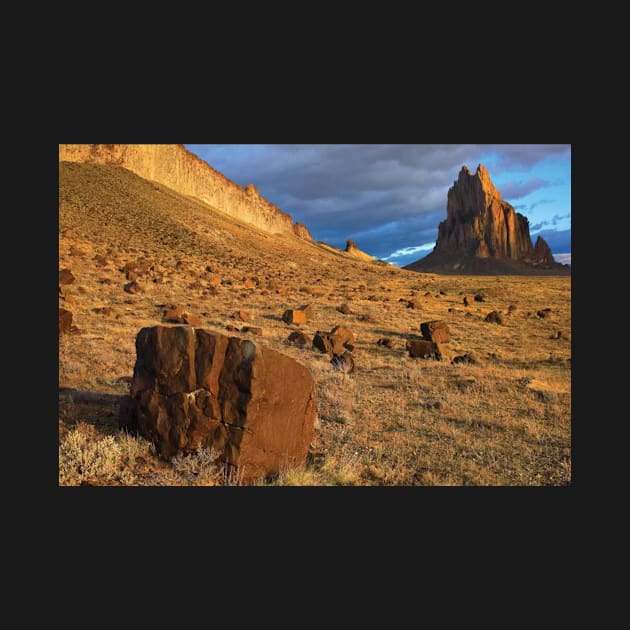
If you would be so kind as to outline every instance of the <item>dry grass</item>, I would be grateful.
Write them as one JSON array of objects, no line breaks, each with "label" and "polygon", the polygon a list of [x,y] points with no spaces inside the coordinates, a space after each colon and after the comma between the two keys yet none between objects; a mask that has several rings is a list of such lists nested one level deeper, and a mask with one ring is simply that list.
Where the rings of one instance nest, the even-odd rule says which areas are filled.
[{"label": "dry grass", "polygon": [[[297,239],[271,236],[209,213],[206,207],[117,168],[60,164],[60,228],[71,227],[75,233],[59,238],[60,268],[70,267],[78,280],[66,289],[73,302],[59,304],[73,311],[79,334],[59,337],[59,385],[79,393],[72,399],[60,398],[59,484],[198,485],[237,483],[223,478],[208,452],[168,463],[160,461],[147,441],[119,432],[116,401],[127,392],[135,360],[135,336],[141,327],[160,323],[164,304],[178,303],[200,316],[206,329],[224,332],[234,310],[245,309],[263,330],[262,338],[236,333],[289,355],[309,368],[317,385],[319,422],[314,435],[309,462],[300,469],[288,471],[262,485],[561,485],[571,483],[571,277],[482,277],[421,274],[351,259]],[[309,302],[315,304],[316,318],[302,329],[309,335],[342,323],[356,334],[356,371],[348,376],[333,371],[326,356],[288,344],[286,338],[294,328],[281,321],[283,311]],[[447,321],[452,336],[443,362],[408,358],[404,341],[420,336],[419,323],[433,318]],[[124,292],[123,264],[143,256],[154,264],[153,276],[140,279],[146,291],[135,296]],[[476,354],[480,365],[451,365],[452,357],[468,352]],[[504,325],[485,323],[482,318],[493,309],[503,313]],[[486,294],[486,301],[463,306],[463,295]],[[393,350],[376,345],[376,339],[386,336],[394,340]],[[116,317],[109,319],[91,309],[110,306]],[[80,392],[97,393],[106,399],[86,402]],[[104,267],[94,264],[97,253],[112,261]],[[209,276],[219,275],[223,282],[212,291]],[[335,309],[346,302],[353,313],[345,316]],[[255,277],[256,287],[245,288],[244,279]],[[552,309],[544,319],[535,314],[545,307]],[[418,302],[419,309],[407,308],[406,299]],[[155,218],[147,229],[146,214]]]}]

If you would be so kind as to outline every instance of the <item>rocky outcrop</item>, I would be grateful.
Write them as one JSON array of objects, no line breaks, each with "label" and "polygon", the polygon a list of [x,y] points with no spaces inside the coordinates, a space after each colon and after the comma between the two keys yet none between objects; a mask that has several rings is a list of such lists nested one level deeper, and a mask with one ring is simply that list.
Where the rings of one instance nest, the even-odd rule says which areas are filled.
[{"label": "rocky outcrop", "polygon": [[345,253],[355,258],[362,260],[371,261],[375,260],[375,258],[364,252],[359,249],[356,244],[352,239],[348,239],[346,244]]},{"label": "rocky outcrop", "polygon": [[214,169],[180,144],[59,144],[59,161],[111,164],[123,167],[142,177],[162,184],[182,194],[191,196],[238,220],[255,226],[267,232],[289,234],[308,240],[313,240],[307,228],[301,223],[293,223],[292,217],[262,197],[254,185],[250,184],[242,188]]},{"label": "rocky outcrop", "polygon": [[447,219],[439,224],[437,243],[433,252],[424,258],[405,267],[410,270],[467,273],[526,273],[536,270],[568,271],[566,266],[555,262],[547,243],[539,236],[535,248],[530,237],[528,219],[513,208],[495,187],[487,170],[481,163],[473,175],[465,165],[461,169],[458,178],[448,192],[447,201]]},{"label": "rocky outcrop", "polygon": [[222,461],[235,468],[240,479],[246,481],[276,473],[284,467],[304,464],[310,443],[316,414],[314,381],[308,369],[289,357],[249,341],[189,327],[154,326],[141,329],[136,338],[136,361],[129,399],[120,407],[124,423],[154,443],[159,454],[166,459],[180,453],[191,453],[200,447],[213,448],[221,454]]}]

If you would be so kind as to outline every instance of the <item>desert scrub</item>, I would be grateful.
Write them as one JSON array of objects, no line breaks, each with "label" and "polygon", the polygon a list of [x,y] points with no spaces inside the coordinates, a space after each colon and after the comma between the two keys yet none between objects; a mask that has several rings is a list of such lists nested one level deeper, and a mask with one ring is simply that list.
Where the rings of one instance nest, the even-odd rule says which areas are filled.
[{"label": "desert scrub", "polygon": [[98,439],[91,439],[89,433],[82,430],[78,427],[67,432],[60,442],[59,449],[59,485],[68,486],[80,485],[84,482],[91,482],[95,481],[102,485],[135,484],[135,475],[127,467],[130,461],[134,461],[137,453],[148,451],[148,443],[138,440],[121,431],[118,435],[108,435]]}]

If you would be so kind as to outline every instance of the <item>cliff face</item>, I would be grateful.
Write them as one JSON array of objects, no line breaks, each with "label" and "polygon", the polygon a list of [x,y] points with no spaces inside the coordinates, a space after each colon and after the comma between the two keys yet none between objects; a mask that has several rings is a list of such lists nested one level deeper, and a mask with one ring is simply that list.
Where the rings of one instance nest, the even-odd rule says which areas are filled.
[{"label": "cliff face", "polygon": [[534,248],[531,241],[528,219],[503,200],[501,194],[495,187],[487,170],[480,164],[473,175],[465,165],[461,170],[458,177],[448,192],[447,203],[447,219],[439,224],[437,243],[433,252],[424,258],[404,267],[411,270],[453,273],[535,273],[541,270],[551,270],[557,272],[571,272],[565,266],[556,263],[546,242],[539,236]]},{"label": "cliff face", "polygon": [[59,144],[59,161],[82,162],[117,165],[127,169],[146,179],[152,180],[171,188],[181,194],[192,196],[245,223],[251,224],[267,232],[296,235],[307,240],[313,240],[307,228],[301,224],[294,224],[291,216],[266,200],[252,184],[242,188],[211,167],[205,162],[185,149],[184,145],[170,144]]}]

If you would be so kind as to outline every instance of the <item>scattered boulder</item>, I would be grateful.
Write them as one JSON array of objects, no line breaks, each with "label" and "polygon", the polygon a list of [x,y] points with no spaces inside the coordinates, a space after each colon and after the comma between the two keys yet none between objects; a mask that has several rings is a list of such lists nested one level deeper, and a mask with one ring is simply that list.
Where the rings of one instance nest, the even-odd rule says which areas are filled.
[{"label": "scattered boulder", "polygon": [[282,317],[283,321],[288,324],[300,325],[306,323],[307,319],[306,313],[299,309],[290,309],[285,311]]},{"label": "scattered boulder", "polygon": [[313,346],[321,352],[329,354],[331,357],[335,355],[341,355],[347,350],[351,348],[353,349],[354,335],[349,329],[339,326],[335,326],[329,333],[318,331],[313,338]]},{"label": "scattered boulder", "polygon": [[379,338],[376,343],[379,345],[386,347],[390,349],[393,349],[393,341],[391,338],[387,338],[383,337],[385,338]]},{"label": "scattered boulder", "polygon": [[92,312],[102,315],[107,318],[110,319],[114,318],[115,315],[113,309],[110,307],[97,307],[92,309]]},{"label": "scattered boulder", "polygon": [[334,370],[341,371],[345,373],[351,373],[355,370],[355,365],[353,355],[348,350],[341,355],[337,354],[333,356],[331,360],[331,364]]},{"label": "scattered boulder", "polygon": [[483,294],[482,294],[478,293],[480,294],[475,294],[474,299],[474,301],[479,302],[483,302],[486,300],[486,296]]},{"label": "scattered boulder", "polygon": [[503,324],[503,318],[499,312],[495,310],[487,314],[484,319],[484,322],[490,323]]},{"label": "scattered boulder", "polygon": [[407,301],[407,303],[406,307],[412,309],[419,309],[420,307],[420,303],[415,300],[409,300],[411,301]]},{"label": "scattered boulder", "polygon": [[351,309],[347,303],[345,303],[340,306],[336,308],[337,311],[343,314],[347,315],[352,313]]},{"label": "scattered boulder", "polygon": [[474,354],[470,353],[465,353],[465,354],[454,357],[451,364],[469,364],[474,365],[478,364],[478,360]]},{"label": "scattered boulder", "polygon": [[183,323],[184,307],[176,305],[171,305],[168,309],[164,310],[163,315],[163,319],[168,322],[177,323]]},{"label": "scattered boulder", "polygon": [[251,320],[250,316],[245,312],[242,310],[240,310],[233,313],[232,318],[237,319],[244,322],[250,322]]},{"label": "scattered boulder", "polygon": [[293,331],[288,337],[288,341],[303,348],[312,346],[313,340],[309,336],[304,333],[300,331]]},{"label": "scattered boulder", "polygon": [[549,314],[551,311],[551,309],[549,308],[543,308],[545,309],[538,310],[536,313],[536,315],[540,318],[546,318]]},{"label": "scattered boulder", "polygon": [[59,335],[70,333],[72,326],[73,313],[70,311],[59,307]]},{"label": "scattered boulder", "polygon": [[464,296],[463,301],[464,306],[468,307],[473,298],[472,298],[469,296]]},{"label": "scattered boulder", "polygon": [[59,285],[68,285],[74,283],[76,279],[71,270],[67,269],[61,269],[59,272]]},{"label": "scattered boulder", "polygon": [[414,340],[406,342],[406,348],[411,358],[422,358],[427,359],[431,358],[437,360],[442,360],[442,354],[438,344],[434,342],[426,340]]},{"label": "scattered boulder", "polygon": [[433,320],[431,321],[421,323],[420,329],[424,338],[429,341],[433,341],[437,343],[448,343],[450,340],[450,331],[448,326],[445,322],[438,320]]},{"label": "scattered boulder", "polygon": [[202,322],[201,318],[191,313],[185,312],[182,317],[183,323],[190,326],[197,327],[202,326]]},{"label": "scattered boulder", "polygon": [[140,284],[136,281],[132,281],[125,285],[124,288],[125,291],[131,294],[136,294],[142,292],[142,288]]},{"label": "scattered boulder", "polygon": [[219,460],[236,471],[238,478],[244,482],[277,473],[282,467],[304,465],[312,435],[316,412],[315,382],[308,369],[290,357],[249,341],[193,328],[156,326],[141,329],[136,338],[137,357],[129,397],[121,407],[121,421],[153,443],[162,459],[195,452],[200,447],[213,448],[221,454]]}]

